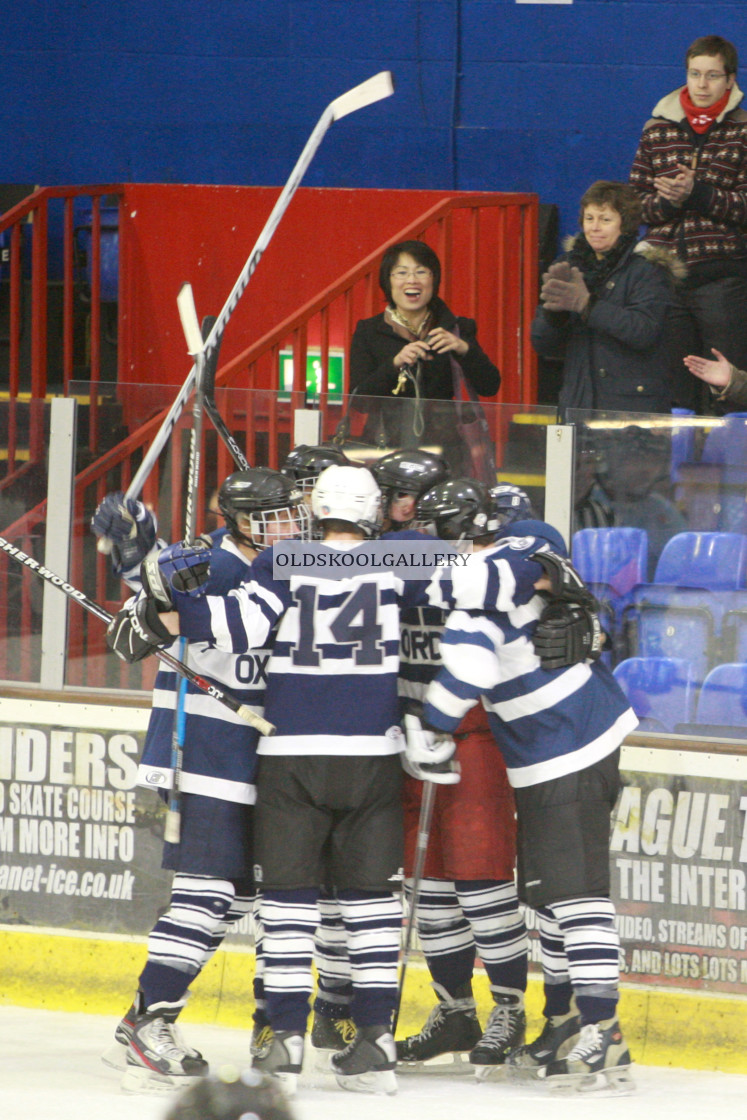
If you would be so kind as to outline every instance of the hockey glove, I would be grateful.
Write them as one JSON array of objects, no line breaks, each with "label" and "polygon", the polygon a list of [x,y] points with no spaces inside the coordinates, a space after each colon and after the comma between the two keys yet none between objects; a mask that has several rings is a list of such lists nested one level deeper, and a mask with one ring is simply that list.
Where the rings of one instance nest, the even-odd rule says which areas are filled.
[{"label": "hockey glove", "polygon": [[408,760],[406,753],[402,758],[402,765],[405,772],[415,779],[422,781],[431,781],[437,784],[453,785],[459,783],[461,776],[461,770],[459,762],[454,758],[438,764],[424,763],[418,763]]},{"label": "hockey glove", "polygon": [[452,736],[444,732],[425,726],[417,716],[412,714],[406,714],[403,720],[406,739],[405,757],[411,763],[431,765],[443,763],[451,759],[456,751],[456,744]]},{"label": "hockey glove", "polygon": [[530,558],[540,564],[551,585],[551,590],[543,593],[549,600],[558,600],[587,605],[593,611],[596,607],[596,600],[584,583],[581,577],[568,559],[550,551],[539,551],[532,554]]},{"label": "hockey glove", "polygon": [[533,643],[543,669],[556,669],[569,667],[584,661],[598,659],[602,651],[604,637],[597,613],[586,604],[555,600],[544,609],[533,636]]},{"label": "hockey glove", "polygon": [[140,501],[126,498],[122,492],[113,492],[105,496],[98,506],[91,520],[92,531],[100,538],[106,538],[112,543],[111,554],[113,570],[117,575],[139,565],[156,542],[157,524],[153,513]]},{"label": "hockey glove", "polygon": [[141,567],[141,578],[144,590],[156,603],[160,611],[170,611],[174,605],[174,592],[197,596],[205,595],[205,583],[209,577],[211,550],[210,543],[199,537],[193,546],[178,542],[147,557]]},{"label": "hockey glove", "polygon": [[155,602],[149,598],[139,598],[119,611],[107,627],[106,640],[109,647],[123,660],[129,663],[135,663],[152,653],[157,649],[174,642],[174,637],[161,622]]}]

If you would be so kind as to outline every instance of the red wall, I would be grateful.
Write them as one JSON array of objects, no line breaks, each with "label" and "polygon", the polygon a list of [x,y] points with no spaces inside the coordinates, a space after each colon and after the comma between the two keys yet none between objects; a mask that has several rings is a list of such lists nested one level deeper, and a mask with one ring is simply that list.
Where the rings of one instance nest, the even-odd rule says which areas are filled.
[{"label": "red wall", "polygon": [[[123,320],[120,335],[120,383],[181,384],[191,366],[176,308],[177,293],[184,280],[192,283],[198,315],[219,314],[281,191],[273,188],[135,184],[126,186],[120,221],[120,258]],[[230,321],[223,340],[220,364],[235,356],[370,253],[391,240],[406,225],[443,198],[456,192],[434,191],[354,190],[299,188]]]}]

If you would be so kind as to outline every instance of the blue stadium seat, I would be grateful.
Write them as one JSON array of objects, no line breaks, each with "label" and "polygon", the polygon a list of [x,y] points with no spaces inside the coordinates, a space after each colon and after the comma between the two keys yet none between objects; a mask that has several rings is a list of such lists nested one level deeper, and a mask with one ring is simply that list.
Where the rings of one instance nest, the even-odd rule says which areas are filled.
[{"label": "blue stadium seat", "polygon": [[718,528],[722,531],[747,533],[747,503],[744,498],[747,491],[747,412],[734,412],[723,417],[720,423],[710,431],[703,446],[702,463],[717,465],[721,474],[718,498],[720,506]]},{"label": "blue stadium seat", "polygon": [[693,718],[695,687],[691,663],[685,660],[667,657],[634,657],[621,661],[612,672],[639,719],[640,730],[673,731],[677,723],[690,722]]},{"label": "blue stadium seat", "polygon": [[[695,718],[696,724],[720,728],[747,729],[747,662],[722,664],[714,667],[705,679],[696,705]],[[738,737],[745,737],[745,732],[741,731]]]},{"label": "blue stadium seat", "polygon": [[730,633],[733,643],[742,628],[742,611],[747,611],[747,537],[741,534],[685,532],[677,535],[667,542],[659,559],[653,583],[639,585],[632,593],[625,614],[625,627],[628,652],[634,655],[682,658],[691,661],[696,680],[702,681],[710,669],[721,660],[725,642],[724,621],[730,619]]},{"label": "blue stadium seat", "polygon": [[602,656],[608,665],[619,659],[621,649],[623,613],[629,602],[632,589],[646,579],[648,556],[648,538],[645,529],[626,527],[602,527],[577,530],[572,539],[572,562],[599,602],[601,623],[612,639],[612,647]]}]

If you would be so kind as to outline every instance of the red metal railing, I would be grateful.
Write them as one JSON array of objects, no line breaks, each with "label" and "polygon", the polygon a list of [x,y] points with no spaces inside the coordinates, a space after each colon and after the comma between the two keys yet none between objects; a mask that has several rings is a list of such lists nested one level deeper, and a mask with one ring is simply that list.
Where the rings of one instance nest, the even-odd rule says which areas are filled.
[{"label": "red metal railing", "polygon": [[[395,241],[416,238],[428,241],[438,253],[443,267],[442,295],[455,312],[479,319],[479,336],[484,349],[496,358],[503,377],[501,398],[526,406],[536,399],[536,365],[529,338],[529,327],[537,299],[537,199],[531,195],[479,194],[442,200],[218,371],[216,395],[228,414],[223,416],[234,435],[244,439],[248,461],[275,466],[289,445],[293,410],[305,406],[308,349],[318,350],[322,374],[317,402],[323,435],[330,435],[341,415],[342,403],[330,399],[328,372],[330,349],[339,347],[346,355],[357,320],[377,311],[378,270],[382,252]],[[41,245],[46,245],[46,206],[52,198],[64,198],[63,339],[63,379],[66,392],[72,375],[73,198],[81,193],[92,195],[91,330],[91,413],[89,447],[96,448],[100,334],[99,301],[99,208],[102,195],[122,193],[114,186],[94,188],[44,188],[4,216],[0,229],[14,227],[31,212],[41,232],[32,262],[34,314],[45,307],[46,267]],[[106,558],[98,554],[86,525],[98,501],[111,489],[125,490],[165,414],[166,406],[76,477],[71,581],[113,611],[121,590],[109,574]],[[187,439],[190,417],[186,411],[144,487],[143,498],[158,506],[161,533],[173,540],[181,536]],[[138,672],[106,658],[102,624],[84,614],[71,625],[68,684],[138,687]],[[8,561],[0,561],[0,677],[32,680],[35,654],[8,655],[11,620],[8,611]],[[45,513],[43,501],[15,522],[4,535],[34,554],[42,548]],[[32,395],[43,395],[47,385],[42,329],[36,325],[32,353]],[[214,477],[203,480],[198,510],[206,507],[206,488],[234,468],[223,444],[213,445]],[[289,401],[279,400],[279,357],[282,349],[292,351],[294,377]],[[29,579],[21,582],[20,627],[27,633],[31,620]],[[11,368],[11,395],[18,395],[17,340],[15,363]],[[11,272],[11,294],[19,284],[19,262]],[[499,447],[503,439],[494,421],[493,434]],[[222,397],[220,389],[233,389]]]}]

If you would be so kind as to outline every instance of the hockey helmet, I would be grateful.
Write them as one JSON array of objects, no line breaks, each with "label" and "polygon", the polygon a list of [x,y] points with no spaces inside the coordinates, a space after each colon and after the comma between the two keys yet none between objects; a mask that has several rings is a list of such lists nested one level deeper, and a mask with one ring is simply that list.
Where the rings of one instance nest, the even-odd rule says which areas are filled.
[{"label": "hockey helmet", "polygon": [[380,490],[371,472],[365,468],[334,464],[325,469],[318,478],[311,493],[311,509],[315,520],[320,523],[329,520],[338,520],[350,523],[358,528],[368,537],[376,535],[380,526]]},{"label": "hockey helmet", "polygon": [[296,482],[301,490],[306,494],[310,493],[315,481],[324,469],[332,464],[346,465],[350,462],[342,450],[336,446],[314,445],[301,444],[291,450],[280,468],[282,473]]},{"label": "hockey helmet", "polygon": [[495,509],[501,526],[520,519],[528,519],[534,516],[530,500],[525,491],[514,485],[508,484],[498,484],[490,489],[494,500]]},{"label": "hockey helmet", "polygon": [[490,489],[478,480],[471,478],[457,478],[440,483],[421,496],[417,504],[417,515],[420,520],[434,522],[438,536],[445,540],[473,540],[493,535],[499,530],[499,520]]},{"label": "hockey helmet", "polygon": [[236,472],[224,480],[218,492],[218,506],[232,536],[260,550],[280,539],[308,539],[310,534],[310,517],[303,500],[303,495],[294,482],[278,471],[262,466]]}]

